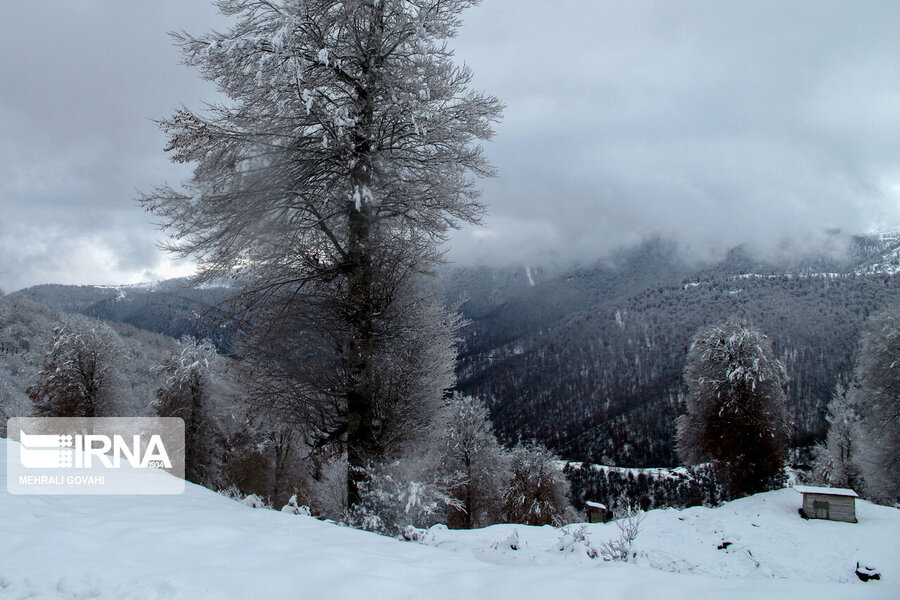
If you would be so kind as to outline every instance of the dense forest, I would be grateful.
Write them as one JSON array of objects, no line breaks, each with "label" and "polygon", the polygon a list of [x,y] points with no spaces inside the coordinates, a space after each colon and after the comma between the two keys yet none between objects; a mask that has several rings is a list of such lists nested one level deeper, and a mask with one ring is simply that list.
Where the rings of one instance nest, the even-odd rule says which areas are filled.
[{"label": "dense forest", "polygon": [[618,262],[581,270],[538,284],[483,316],[473,315],[461,354],[459,388],[486,400],[500,435],[506,440],[535,439],[545,443],[567,459],[640,467],[678,465],[672,441],[674,420],[683,410],[682,372],[691,337],[699,327],[736,315],[746,317],[770,337],[789,374],[788,397],[795,423],[792,445],[805,446],[821,439],[826,429],[825,408],[838,381],[848,380],[861,325],[872,312],[900,300],[900,282],[895,276],[899,241],[892,237],[856,237],[848,257],[838,260],[817,259],[789,265],[773,265],[756,261],[740,250],[732,252],[725,261],[690,272],[666,243],[656,240],[634,249]]},{"label": "dense forest", "polygon": [[[439,285],[450,306],[458,303],[470,322],[462,334],[457,388],[485,400],[499,435],[507,444],[530,440],[542,441],[566,459],[632,467],[659,467],[679,464],[673,447],[674,419],[683,411],[684,387],[681,378],[690,339],[699,327],[736,315],[746,317],[771,338],[790,375],[788,397],[795,423],[792,445],[799,447],[821,440],[826,428],[824,412],[837,382],[848,380],[862,322],[873,312],[900,299],[900,280],[894,275],[900,255],[900,236],[855,237],[847,254],[837,258],[817,257],[778,263],[764,262],[737,248],[717,264],[695,265],[682,260],[674,245],[658,239],[621,251],[607,260],[585,267],[443,268]],[[175,280],[152,286],[108,287],[43,285],[13,293],[57,310],[77,312],[176,337],[184,335],[211,339],[223,353],[229,351],[236,332],[217,307],[229,294],[225,287],[190,288],[185,281]]]}]

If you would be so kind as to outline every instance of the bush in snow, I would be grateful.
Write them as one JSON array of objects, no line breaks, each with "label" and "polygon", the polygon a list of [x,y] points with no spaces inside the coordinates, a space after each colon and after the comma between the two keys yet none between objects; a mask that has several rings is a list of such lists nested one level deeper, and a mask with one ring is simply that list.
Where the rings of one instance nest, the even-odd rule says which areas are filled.
[{"label": "bush in snow", "polygon": [[426,537],[430,530],[417,528],[411,525],[408,525],[401,530],[400,538],[406,541],[411,541],[422,542]]},{"label": "bush in snow", "polygon": [[562,525],[575,516],[569,500],[570,489],[569,484],[558,464],[558,458],[541,445],[519,445],[510,452],[510,466],[512,477],[510,484],[504,494],[504,513],[508,522],[539,526],[548,524],[558,526]]},{"label": "bush in snow", "polygon": [[677,419],[677,446],[682,459],[691,464],[711,459],[723,470],[728,482],[729,492],[734,496],[750,494],[767,489],[781,472],[786,455],[791,423],[787,410],[784,387],[787,382],[787,374],[781,362],[774,357],[771,340],[743,320],[734,317],[721,324],[702,329],[695,335],[687,359],[685,370],[685,381],[688,387],[687,413]]},{"label": "bush in snow", "polygon": [[259,496],[252,494],[245,497],[242,501],[242,503],[253,508],[266,508],[267,506],[263,500]]},{"label": "bush in snow", "polygon": [[309,507],[299,505],[296,494],[291,496],[287,504],[281,508],[281,512],[297,515],[310,516],[311,512]]},{"label": "bush in snow", "polygon": [[598,548],[600,556],[606,561],[627,561],[631,554],[631,548],[639,532],[639,528],[644,516],[642,512],[631,505],[627,505],[617,513],[615,523],[618,530],[618,536],[614,539],[601,543]]},{"label": "bush in snow", "polygon": [[503,540],[498,540],[491,545],[491,549],[496,550],[510,550],[517,551],[522,547],[519,537],[518,532],[515,528],[512,533],[508,537]]},{"label": "bush in snow", "polygon": [[255,494],[244,495],[236,486],[232,485],[219,491],[220,494],[253,508],[265,508],[269,507],[264,500]]},{"label": "bush in snow", "polygon": [[580,526],[569,526],[561,528],[561,536],[558,544],[560,552],[573,553],[578,553],[583,552],[591,558],[596,558],[600,552],[593,546],[587,538],[587,527],[583,525]]},{"label": "bush in snow", "polygon": [[352,526],[389,535],[401,534],[410,526],[417,528],[426,528],[444,520],[449,510],[461,508],[461,503],[450,493],[459,481],[457,477],[435,476],[427,466],[427,462],[417,458],[406,458],[376,467],[370,467],[361,479],[361,502],[347,510],[345,521]]}]

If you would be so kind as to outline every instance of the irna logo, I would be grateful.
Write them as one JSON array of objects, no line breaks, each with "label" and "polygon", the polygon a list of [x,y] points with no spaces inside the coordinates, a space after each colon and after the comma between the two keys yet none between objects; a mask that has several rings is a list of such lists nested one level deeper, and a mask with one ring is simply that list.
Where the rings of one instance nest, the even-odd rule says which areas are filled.
[{"label": "irna logo", "polygon": [[15,417],[7,422],[6,462],[7,472],[7,490],[13,494],[66,494],[89,495],[120,494],[181,494],[184,489],[185,436],[183,419],[177,418],[112,417],[92,418],[81,417],[73,418]]},{"label": "irna logo", "polygon": [[172,463],[159,434],[149,436],[147,443],[143,445],[141,435],[133,434],[129,443],[123,435],[81,434],[61,434],[57,435],[37,434],[29,434],[20,430],[20,462],[23,467],[31,469],[40,468],[93,468],[97,463],[107,468],[120,468],[124,459],[133,468],[172,468]]}]

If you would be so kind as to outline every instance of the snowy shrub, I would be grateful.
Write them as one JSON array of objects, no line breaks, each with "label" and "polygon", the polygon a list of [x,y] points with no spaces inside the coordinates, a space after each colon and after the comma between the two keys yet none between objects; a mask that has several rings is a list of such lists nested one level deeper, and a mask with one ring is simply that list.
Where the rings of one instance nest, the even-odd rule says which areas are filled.
[{"label": "snowy shrub", "polygon": [[631,554],[631,548],[639,532],[639,528],[644,516],[642,512],[629,505],[618,514],[615,523],[618,530],[618,536],[612,540],[601,542],[598,548],[600,556],[607,561],[627,561]]},{"label": "snowy shrub", "polygon": [[587,538],[587,528],[584,524],[579,526],[567,526],[560,529],[561,535],[558,546],[560,552],[569,553],[578,553],[583,552],[593,559],[598,556],[598,550],[591,545]]},{"label": "snowy shrub", "polygon": [[269,506],[258,496],[254,494],[244,495],[236,486],[232,485],[219,491],[219,493],[225,496],[252,508],[265,508]]},{"label": "snowy shrub", "polygon": [[505,539],[496,541],[491,545],[491,549],[496,550],[511,550],[515,551],[519,550],[522,546],[517,530],[513,528],[513,532]]},{"label": "snowy shrub", "polygon": [[424,540],[430,530],[413,527],[412,525],[407,525],[401,532],[400,536],[402,540],[420,542]]},{"label": "snowy shrub", "polygon": [[458,482],[458,477],[436,476],[417,459],[403,459],[378,467],[372,467],[366,470],[366,476],[361,479],[361,502],[348,510],[344,520],[352,526],[389,535],[401,534],[407,527],[426,528],[443,520],[450,509],[460,509],[460,502],[449,493]]},{"label": "snowy shrub", "polygon": [[280,511],[290,514],[306,516],[311,516],[311,509],[307,506],[299,505],[296,494],[293,494],[290,498],[287,504],[282,507]]},{"label": "snowy shrub", "polygon": [[242,503],[250,507],[255,508],[265,508],[266,506],[265,502],[258,496],[254,494],[250,494],[243,499]]}]

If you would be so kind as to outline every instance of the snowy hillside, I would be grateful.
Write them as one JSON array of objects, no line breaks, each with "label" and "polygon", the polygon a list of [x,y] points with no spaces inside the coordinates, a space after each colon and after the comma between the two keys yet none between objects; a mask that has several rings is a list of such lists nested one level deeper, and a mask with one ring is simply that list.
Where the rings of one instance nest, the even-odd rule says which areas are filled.
[{"label": "snowy hillside", "polygon": [[[900,511],[858,502],[859,524],[804,521],[798,515],[799,493],[783,490],[736,501],[716,509],[662,510],[648,512],[633,550],[638,554],[631,565],[589,558],[581,541],[560,550],[564,535],[559,529],[502,525],[474,531],[449,531],[437,525],[425,537],[423,543],[403,542],[299,516],[248,507],[190,483],[182,496],[88,497],[14,496],[0,491],[0,598],[355,598],[514,598],[518,600],[591,597],[642,599],[713,598],[888,598],[897,592],[897,574],[900,570]],[[882,573],[882,581],[862,583],[852,574],[857,560],[865,561]],[[587,543],[598,543],[617,534],[614,524],[587,526]],[[6,440],[0,446],[0,473],[5,481]],[[518,551],[505,543],[516,531]]]}]

